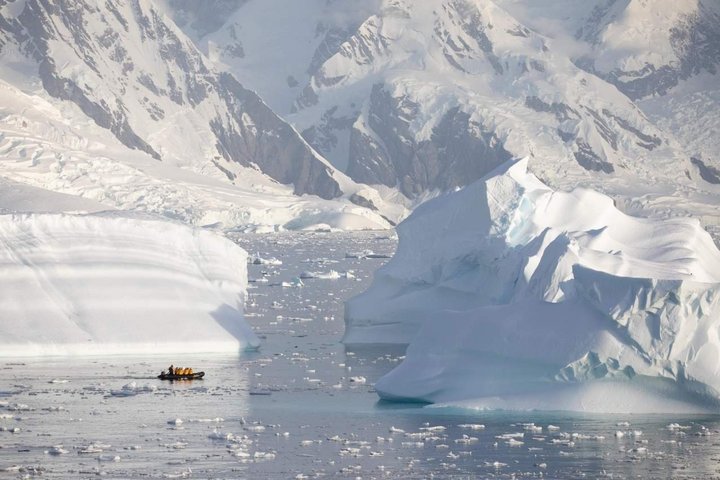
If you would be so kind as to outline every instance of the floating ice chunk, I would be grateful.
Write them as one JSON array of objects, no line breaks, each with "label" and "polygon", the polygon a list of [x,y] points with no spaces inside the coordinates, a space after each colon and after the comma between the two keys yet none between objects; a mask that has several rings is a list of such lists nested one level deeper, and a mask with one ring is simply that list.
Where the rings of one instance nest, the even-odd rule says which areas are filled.
[{"label": "floating ice chunk", "polygon": [[341,278],[341,274],[334,270],[330,270],[329,272],[320,272],[304,271],[298,276],[302,279],[321,279],[332,280]]},{"label": "floating ice chunk", "polygon": [[302,287],[305,285],[304,284],[300,278],[296,277],[289,281],[285,281],[281,282],[280,286],[287,288],[295,288]]},{"label": "floating ice chunk", "polygon": [[542,429],[543,430],[541,426],[536,426],[535,424],[529,423],[531,424],[527,424],[523,425],[523,428],[527,431],[528,431],[532,433],[542,433]]},{"label": "floating ice chunk", "polygon": [[453,441],[457,444],[464,444],[466,445],[478,442],[479,439],[477,437],[473,437],[463,434],[462,438],[456,439]]},{"label": "floating ice chunk", "polygon": [[112,396],[119,397],[125,397],[134,396],[141,393],[149,393],[157,391],[157,387],[153,385],[148,385],[138,386],[136,382],[134,381],[122,386],[121,389],[111,390],[110,393]]},{"label": "floating ice chunk", "polygon": [[485,425],[483,424],[461,424],[457,426],[465,429],[476,430],[480,430],[485,429]]},{"label": "floating ice chunk", "polygon": [[232,433],[224,433],[217,430],[213,430],[213,432],[208,435],[208,438],[212,440],[229,441],[233,440],[234,436]]},{"label": "floating ice chunk", "polygon": [[64,449],[62,445],[58,445],[50,448],[46,453],[50,454],[51,455],[58,455],[65,454],[69,453],[68,450]]},{"label": "floating ice chunk", "polygon": [[420,427],[421,432],[422,431],[435,432],[441,432],[446,430],[446,427],[442,426],[428,426],[424,427]]},{"label": "floating ice chunk", "polygon": [[103,452],[103,449],[109,447],[102,444],[90,444],[90,445],[83,447],[81,447],[78,451],[79,454],[90,454],[99,453]]},{"label": "floating ice chunk", "polygon": [[178,450],[186,448],[188,444],[187,442],[178,441],[171,443],[162,445],[166,448]]},{"label": "floating ice chunk", "polygon": [[365,384],[366,382],[366,378],[363,376],[352,376],[354,377],[350,377],[349,380],[352,383],[361,384]]},{"label": "floating ice chunk", "polygon": [[42,409],[43,411],[54,412],[64,411],[66,407],[62,406],[51,406],[49,407],[45,407]]},{"label": "floating ice chunk", "polygon": [[119,462],[121,459],[121,457],[117,455],[113,455],[109,454],[110,455],[100,455],[96,457],[96,460],[100,462]]},{"label": "floating ice chunk", "polygon": [[512,438],[505,442],[508,446],[515,447],[521,446],[525,444],[523,443],[525,442],[517,440],[513,438]]},{"label": "floating ice chunk", "polygon": [[389,430],[391,434],[392,433],[405,433],[405,430],[391,426]]},{"label": "floating ice chunk", "polygon": [[260,460],[272,460],[276,458],[276,453],[272,452],[264,452],[256,451],[253,455],[254,458]]},{"label": "floating ice chunk", "polygon": [[401,442],[401,445],[405,447],[415,447],[417,448],[424,447],[424,442]]},{"label": "floating ice chunk", "polygon": [[274,257],[264,258],[258,255],[252,257],[248,257],[248,263],[256,265],[264,265],[279,266],[283,264],[282,261]]}]

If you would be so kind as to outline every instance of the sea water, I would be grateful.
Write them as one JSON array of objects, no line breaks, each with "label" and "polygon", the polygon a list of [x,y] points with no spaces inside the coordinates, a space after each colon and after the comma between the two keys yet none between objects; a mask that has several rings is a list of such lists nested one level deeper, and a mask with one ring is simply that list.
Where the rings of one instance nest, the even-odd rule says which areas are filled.
[{"label": "sea water", "polygon": [[[589,415],[531,412],[480,412],[438,408],[416,404],[380,403],[372,387],[375,380],[403,360],[403,349],[370,348],[348,351],[339,343],[344,329],[343,300],[367,287],[374,271],[393,253],[397,241],[387,234],[286,233],[271,235],[236,235],[232,237],[259,262],[248,265],[250,282],[246,311],[247,318],[264,343],[259,351],[230,356],[118,357],[70,359],[0,360],[0,478],[93,478],[100,475],[115,478],[676,478],[720,478],[720,416],[634,415]],[[155,376],[170,364],[206,371],[203,381],[164,383]]]}]

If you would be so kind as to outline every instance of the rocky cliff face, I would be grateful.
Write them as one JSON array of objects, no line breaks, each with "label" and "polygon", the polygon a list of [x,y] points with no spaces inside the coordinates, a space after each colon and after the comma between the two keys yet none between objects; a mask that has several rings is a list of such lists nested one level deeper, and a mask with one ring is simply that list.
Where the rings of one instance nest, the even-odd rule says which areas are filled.
[{"label": "rocky cliff face", "polygon": [[[719,129],[720,87],[716,77],[718,6],[712,1],[548,0],[445,0],[434,2],[383,0],[364,3],[362,11],[347,0],[311,0],[300,6],[283,0],[249,0],[228,16],[224,25],[202,37],[201,46],[215,62],[239,76],[243,83],[254,89],[302,133],[303,137],[335,166],[357,180],[397,191],[417,203],[436,193],[468,184],[510,157],[530,156],[530,168],[551,185],[565,190],[581,183],[615,196],[621,204],[636,212],[658,204],[663,212],[669,207],[660,194],[647,192],[642,201],[623,198],[641,182],[697,199],[714,197],[720,161],[715,154],[720,147]],[[719,221],[709,203],[697,211],[694,199],[683,211],[700,213],[710,223]]]},{"label": "rocky cliff face", "polygon": [[[586,2],[446,0],[431,3],[391,0],[369,3],[363,11],[353,12],[348,1],[313,0],[300,11],[280,0],[265,2],[249,0],[201,42],[211,57],[271,101],[317,151],[356,180],[389,187],[411,198],[422,198],[430,192],[444,191],[472,182],[509,157],[531,155],[531,169],[561,188],[592,179],[605,183],[612,178],[660,173],[674,183],[678,173],[687,170],[693,181],[704,182],[697,163],[690,162],[691,156],[714,169],[706,154],[691,155],[676,138],[675,132],[637,101],[642,95],[662,93],[695,74],[715,72],[716,7],[705,1],[671,6],[667,0],[636,2],[597,0]],[[633,32],[651,37],[639,49],[648,59],[659,58],[663,61],[645,65],[620,41]],[[674,81],[668,81],[665,71],[672,66]],[[252,25],[261,17],[263,29]]]},{"label": "rocky cliff face", "polygon": [[[347,173],[358,180],[395,187],[411,199],[429,190],[446,190],[472,182],[512,156],[538,154],[555,159],[566,172],[611,174],[638,158],[648,158],[650,152],[667,158],[675,155],[663,134],[624,96],[596,77],[589,76],[554,49],[552,40],[534,32],[491,2],[455,0],[429,6],[411,2],[387,2],[381,13],[371,17],[317,71],[296,103],[298,113],[289,117],[292,121],[313,123],[302,132],[313,146],[339,164],[347,162]],[[340,141],[344,136],[350,137],[346,149]]]},{"label": "rocky cliff face", "polygon": [[259,169],[281,183],[294,185],[295,194],[314,194],[326,199],[338,197],[342,193],[330,167],[304,142],[292,127],[278,117],[255,93],[246,89],[230,74],[216,72],[192,43],[163,12],[149,1],[29,0],[25,2],[8,2],[0,15],[0,40],[6,59],[18,54],[35,65],[45,90],[54,97],[74,103],[100,126],[109,130],[126,146],[146,152],[154,158],[215,175],[225,175],[231,183],[244,167]]}]

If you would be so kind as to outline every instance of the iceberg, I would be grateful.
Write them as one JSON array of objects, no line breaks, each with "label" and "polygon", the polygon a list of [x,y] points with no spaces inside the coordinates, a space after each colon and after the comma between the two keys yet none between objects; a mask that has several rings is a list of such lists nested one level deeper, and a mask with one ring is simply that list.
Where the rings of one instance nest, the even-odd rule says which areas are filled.
[{"label": "iceberg", "polygon": [[247,253],[229,240],[208,231],[122,212],[106,212],[83,215],[59,214],[0,214],[0,356],[198,353],[203,352],[234,352],[257,347],[259,342],[242,315],[247,282]]},{"label": "iceberg", "polygon": [[706,411],[720,404],[720,252],[697,220],[689,218],[651,219],[632,217],[618,210],[610,197],[581,187],[569,192],[553,191],[527,170],[527,158],[503,166],[474,184],[424,204],[398,227],[399,243],[395,257],[377,272],[370,289],[346,303],[346,344],[409,344],[405,361],[375,384],[381,398],[459,405],[471,408],[496,408],[625,412]]}]

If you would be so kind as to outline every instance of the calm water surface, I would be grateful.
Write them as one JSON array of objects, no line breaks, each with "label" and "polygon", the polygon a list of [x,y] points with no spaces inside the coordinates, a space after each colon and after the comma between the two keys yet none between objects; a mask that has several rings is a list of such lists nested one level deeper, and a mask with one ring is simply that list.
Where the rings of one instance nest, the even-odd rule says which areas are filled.
[{"label": "calm water surface", "polygon": [[[234,356],[12,360],[0,360],[0,478],[317,478],[720,478],[720,417],[656,416],[599,416],[528,412],[472,412],[428,407],[379,403],[371,384],[401,360],[403,351],[374,349],[347,351],[339,342],[343,332],[342,301],[367,287],[373,272],[385,259],[347,258],[347,254],[366,250],[391,255],[396,241],[382,234],[360,234],[280,234],[269,236],[239,236],[235,239],[252,254],[281,259],[282,265],[249,265],[250,286],[246,316],[263,341],[260,351]],[[171,363],[191,366],[208,372],[203,381],[166,383],[154,377]],[[304,287],[281,287],[305,271],[327,273],[333,270],[341,274],[340,279],[303,279]]]}]

